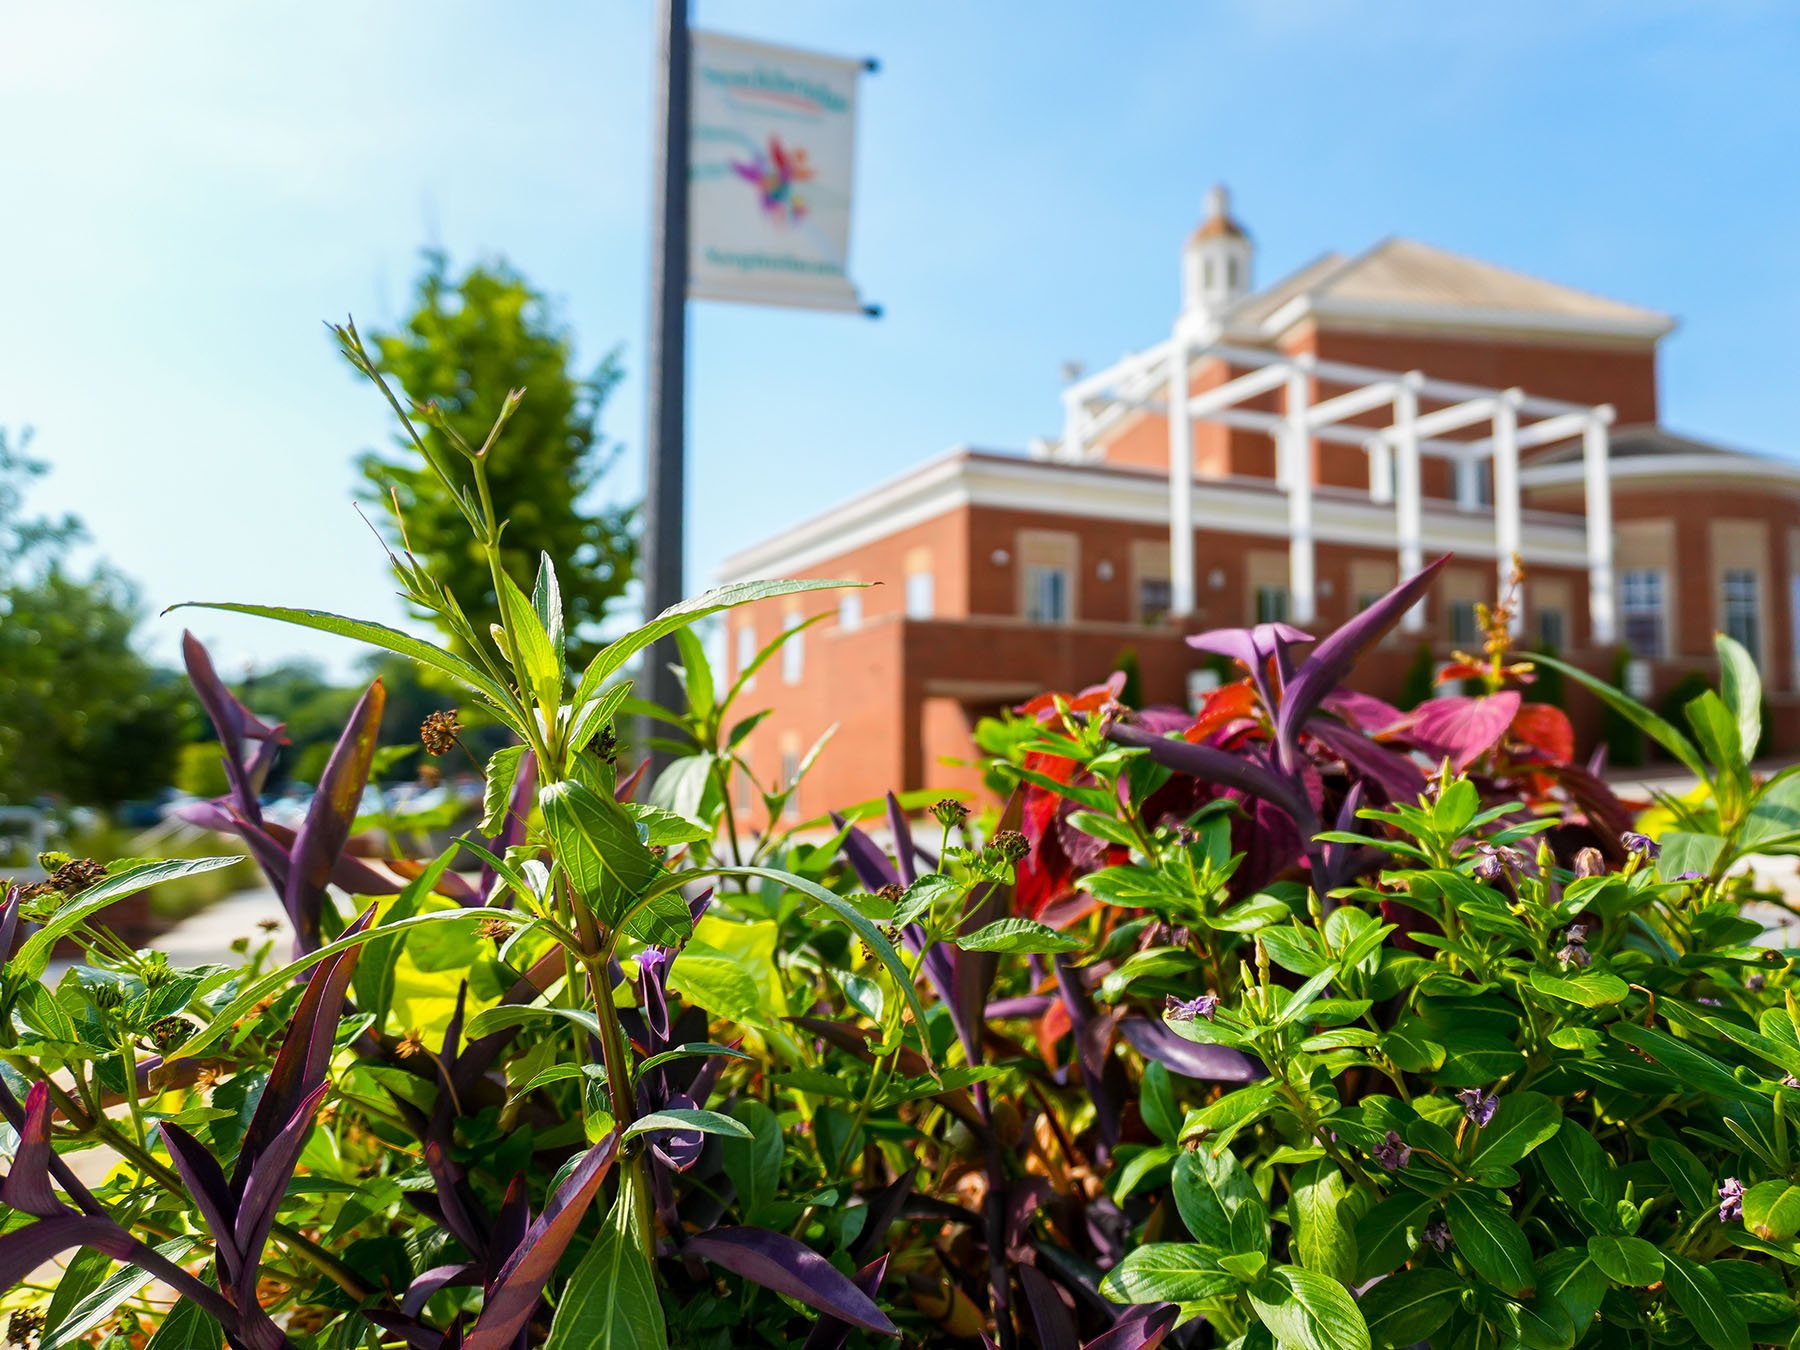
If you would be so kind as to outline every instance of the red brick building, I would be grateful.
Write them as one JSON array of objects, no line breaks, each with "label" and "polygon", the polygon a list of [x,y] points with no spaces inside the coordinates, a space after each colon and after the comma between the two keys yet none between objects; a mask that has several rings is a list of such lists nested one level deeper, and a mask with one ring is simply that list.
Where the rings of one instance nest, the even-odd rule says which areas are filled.
[{"label": "red brick building", "polygon": [[[1065,389],[1063,436],[1017,455],[957,448],[728,559],[721,577],[838,577],[883,585],[768,602],[730,615],[728,659],[733,672],[784,626],[830,611],[758,674],[754,701],[773,710],[751,737],[748,759],[763,782],[784,782],[817,738],[835,725],[834,743],[803,785],[795,810],[807,816],[895,789],[978,786],[969,733],[977,720],[1046,688],[1072,689],[1101,680],[1133,652],[1147,702],[1185,703],[1208,678],[1184,634],[1278,617],[1321,634],[1433,557],[1455,555],[1433,592],[1361,669],[1358,686],[1393,698],[1423,646],[1438,660],[1476,645],[1473,604],[1491,598],[1515,553],[1528,570],[1519,641],[1606,671],[1626,648],[1634,691],[1653,700],[1689,670],[1711,671],[1714,630],[1730,631],[1756,655],[1768,688],[1776,747],[1800,749],[1800,466],[1679,437],[1659,426],[1657,348],[1673,319],[1397,237],[1354,257],[1330,253],[1262,291],[1253,288],[1253,244],[1215,188],[1208,217],[1181,251],[1182,308],[1169,337]],[[1170,416],[1170,389],[1186,389],[1187,417]]]}]

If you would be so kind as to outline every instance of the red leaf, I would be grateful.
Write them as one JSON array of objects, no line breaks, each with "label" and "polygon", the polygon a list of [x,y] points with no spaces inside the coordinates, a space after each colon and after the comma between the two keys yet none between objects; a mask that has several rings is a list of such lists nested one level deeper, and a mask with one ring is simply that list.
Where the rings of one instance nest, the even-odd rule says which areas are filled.
[{"label": "red leaf", "polygon": [[1525,703],[1519,709],[1510,726],[1510,734],[1514,740],[1543,754],[1549,763],[1560,765],[1571,763],[1575,752],[1573,728],[1566,714],[1552,705],[1541,703]]}]

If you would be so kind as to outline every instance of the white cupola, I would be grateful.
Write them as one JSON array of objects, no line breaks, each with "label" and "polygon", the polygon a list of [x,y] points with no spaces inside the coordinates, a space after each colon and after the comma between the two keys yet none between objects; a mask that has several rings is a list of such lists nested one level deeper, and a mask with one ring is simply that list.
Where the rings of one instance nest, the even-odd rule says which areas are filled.
[{"label": "white cupola", "polygon": [[1253,244],[1242,226],[1230,216],[1229,191],[1221,184],[1211,188],[1207,198],[1207,217],[1190,236],[1182,253],[1182,317],[1191,324],[1217,319],[1229,306],[1252,292]]}]

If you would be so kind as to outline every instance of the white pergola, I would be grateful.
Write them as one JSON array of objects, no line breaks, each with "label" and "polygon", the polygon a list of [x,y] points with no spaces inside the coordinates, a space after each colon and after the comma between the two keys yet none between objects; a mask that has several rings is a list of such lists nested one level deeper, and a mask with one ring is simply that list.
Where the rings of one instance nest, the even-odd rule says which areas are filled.
[{"label": "white pergola", "polygon": [[[1178,617],[1192,614],[1195,604],[1192,420],[1266,432],[1276,441],[1278,487],[1288,495],[1291,615],[1298,625],[1316,620],[1313,445],[1320,441],[1359,446],[1368,456],[1370,500],[1394,504],[1399,574],[1408,577],[1423,567],[1420,456],[1430,455],[1454,462],[1459,508],[1479,509],[1479,464],[1492,460],[1494,541],[1503,581],[1521,544],[1520,451],[1581,437],[1583,449],[1590,626],[1595,645],[1612,643],[1616,632],[1609,457],[1610,404],[1592,406],[1432,378],[1420,371],[1394,372],[1185,336],[1179,329],[1174,337],[1068,386],[1064,391],[1065,431],[1056,458],[1083,460],[1098,425],[1118,414],[1138,410],[1168,417],[1171,508],[1171,612]],[[1187,398],[1187,417],[1167,415],[1190,385],[1194,363],[1213,358],[1246,372]],[[1276,413],[1241,405],[1279,389],[1285,391],[1284,410]],[[1388,426],[1348,425],[1350,419],[1385,409],[1392,413]],[[1446,434],[1486,424],[1487,434],[1477,439],[1448,439]],[[1421,604],[1407,614],[1402,627],[1417,632],[1425,623]],[[1348,391],[1314,402],[1316,385],[1349,386]]]}]

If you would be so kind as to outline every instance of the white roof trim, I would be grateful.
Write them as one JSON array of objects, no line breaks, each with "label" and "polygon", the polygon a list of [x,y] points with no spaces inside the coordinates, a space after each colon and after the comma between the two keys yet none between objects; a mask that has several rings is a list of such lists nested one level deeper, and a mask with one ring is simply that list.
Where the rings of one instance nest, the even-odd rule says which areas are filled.
[{"label": "white roof trim", "polygon": [[1434,329],[1479,329],[1655,341],[1673,331],[1677,321],[1666,317],[1635,319],[1572,315],[1536,310],[1374,300],[1302,293],[1276,310],[1261,325],[1262,336],[1272,340],[1309,316],[1337,322],[1348,321]]},{"label": "white roof trim", "polygon": [[[1162,475],[1111,471],[1040,460],[980,457],[958,450],[845,503],[830,512],[725,559],[716,575],[723,583],[800,573],[905,529],[961,507],[981,507],[1166,526],[1171,513],[1167,481]],[[1194,518],[1198,529],[1286,541],[1289,531],[1286,495],[1248,480],[1197,480],[1194,487]],[[1314,538],[1321,543],[1348,544],[1383,550],[1398,548],[1394,508],[1353,492],[1318,488],[1314,498]],[[1424,514],[1423,546],[1427,552],[1491,559],[1498,557],[1491,519],[1457,510],[1448,503],[1430,503]],[[1526,512],[1521,543],[1526,560],[1542,564],[1585,568],[1587,560],[1584,524],[1578,516]]]},{"label": "white roof trim", "polygon": [[[1613,457],[1608,461],[1612,481],[1703,478],[1708,480],[1759,481],[1766,484],[1773,480],[1792,486],[1800,486],[1800,463],[1722,453]],[[1527,487],[1578,484],[1584,482],[1584,465],[1579,460],[1538,466],[1527,465],[1521,469],[1521,485]]]}]

